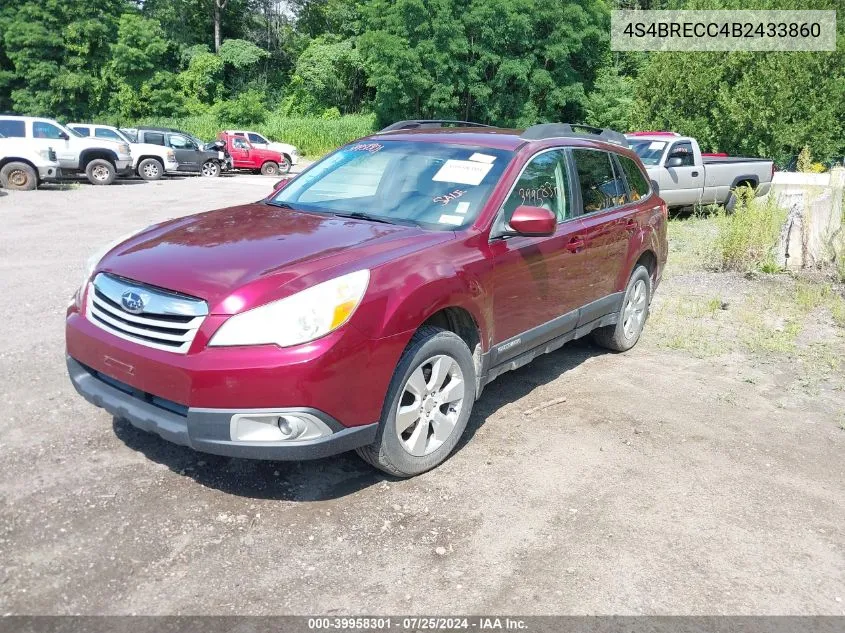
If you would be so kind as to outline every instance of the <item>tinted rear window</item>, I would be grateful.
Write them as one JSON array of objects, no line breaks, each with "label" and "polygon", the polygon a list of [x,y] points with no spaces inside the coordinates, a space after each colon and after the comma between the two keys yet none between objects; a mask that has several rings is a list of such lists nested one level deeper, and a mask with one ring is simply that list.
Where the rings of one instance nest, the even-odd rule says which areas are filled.
[{"label": "tinted rear window", "polygon": [[581,193],[584,214],[594,212],[625,204],[627,193],[624,185],[614,172],[610,156],[607,152],[598,150],[576,149],[572,151],[575,159]]},{"label": "tinted rear window", "polygon": [[0,120],[0,133],[7,137],[17,137],[22,138],[26,136],[24,121],[16,120]]},{"label": "tinted rear window", "polygon": [[650,188],[647,180],[638,166],[633,160],[624,156],[617,155],[617,158],[625,174],[630,192],[631,200],[638,200],[646,196]]}]

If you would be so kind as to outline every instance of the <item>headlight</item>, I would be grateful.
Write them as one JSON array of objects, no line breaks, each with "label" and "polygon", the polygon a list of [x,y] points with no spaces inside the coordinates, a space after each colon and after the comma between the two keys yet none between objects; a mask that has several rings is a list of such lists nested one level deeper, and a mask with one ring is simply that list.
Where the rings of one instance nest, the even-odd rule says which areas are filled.
[{"label": "headlight", "polygon": [[175,154],[172,150],[168,150],[166,154],[166,157],[169,162],[176,162]]},{"label": "headlight", "polygon": [[308,288],[288,297],[230,317],[214,334],[209,345],[214,346],[237,346],[273,344],[283,347],[297,345],[322,337],[347,322],[362,300],[369,282],[369,270],[360,270]]},{"label": "headlight", "polygon": [[125,143],[121,143],[119,147],[120,151],[124,154],[130,154],[130,149],[129,145]]}]

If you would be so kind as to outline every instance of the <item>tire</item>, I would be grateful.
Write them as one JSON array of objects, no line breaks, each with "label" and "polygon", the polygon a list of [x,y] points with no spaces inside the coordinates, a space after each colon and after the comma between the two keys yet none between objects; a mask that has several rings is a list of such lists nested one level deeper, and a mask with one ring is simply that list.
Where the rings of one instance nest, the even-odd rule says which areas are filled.
[{"label": "tire", "polygon": [[267,176],[275,176],[280,173],[280,169],[279,164],[273,161],[268,161],[263,163],[260,169],[261,174]]},{"label": "tire", "polygon": [[137,175],[142,179],[146,181],[157,181],[164,175],[164,168],[162,164],[158,159],[149,158],[141,161],[137,168]]},{"label": "tire", "polygon": [[725,212],[729,214],[733,212],[737,203],[737,198],[735,192],[731,190],[727,199],[724,205]]},{"label": "tire", "polygon": [[282,159],[280,163],[279,162],[280,173],[285,174],[289,173],[291,169],[292,165],[290,158],[286,155],[282,155]]},{"label": "tire", "polygon": [[[453,332],[425,325],[415,333],[400,359],[389,386],[376,439],[373,444],[357,449],[358,454],[367,462],[388,474],[400,477],[410,477],[429,470],[445,461],[454,449],[463,434],[475,401],[476,391],[475,367],[471,353],[465,342]],[[441,377],[438,387],[435,383],[439,373]],[[442,438],[436,435],[442,429]],[[400,406],[404,415],[399,415]]]},{"label": "tire", "polygon": [[627,286],[616,324],[596,329],[593,333],[594,340],[599,346],[618,352],[623,352],[632,349],[639,339],[648,316],[652,290],[651,278],[647,269],[639,264],[632,273]]},{"label": "tire", "polygon": [[11,190],[29,191],[37,189],[38,179],[37,174],[31,166],[22,162],[8,162],[0,171],[0,185],[5,188]]},{"label": "tire", "polygon": [[85,168],[86,175],[90,183],[96,185],[108,185],[114,182],[116,175],[116,170],[113,164],[104,159],[94,159],[87,164]]},{"label": "tire", "polygon": [[217,177],[220,175],[221,171],[219,163],[213,160],[209,160],[202,164],[200,172],[203,177]]}]

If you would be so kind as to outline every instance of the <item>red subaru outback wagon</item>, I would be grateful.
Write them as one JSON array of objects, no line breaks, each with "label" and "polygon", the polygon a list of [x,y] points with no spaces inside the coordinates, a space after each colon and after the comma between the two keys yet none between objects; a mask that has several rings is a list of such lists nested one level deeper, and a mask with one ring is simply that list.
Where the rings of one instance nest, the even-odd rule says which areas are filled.
[{"label": "red subaru outback wagon", "polygon": [[599,345],[621,352],[633,347],[639,338],[667,256],[666,208],[621,133],[565,124],[542,124],[520,131],[441,121],[403,121],[337,150],[259,202],[193,215],[152,226],[95,256],[66,317],[67,365],[74,386],[85,399],[140,428],[199,451],[237,457],[279,460],[316,458],[356,449],[366,461],[395,476],[413,476],[445,461],[460,439],[479,393],[497,376],[589,333]]}]

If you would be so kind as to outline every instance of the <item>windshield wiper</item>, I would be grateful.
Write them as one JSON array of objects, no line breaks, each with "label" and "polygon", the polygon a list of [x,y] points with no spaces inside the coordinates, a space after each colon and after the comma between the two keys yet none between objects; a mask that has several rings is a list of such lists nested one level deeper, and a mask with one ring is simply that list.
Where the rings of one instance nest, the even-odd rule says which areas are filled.
[{"label": "windshield wiper", "polygon": [[267,201],[266,199],[264,202],[269,205],[274,206],[280,208],[292,210],[298,210],[286,202]]},{"label": "windshield wiper", "polygon": [[342,213],[338,212],[332,212],[332,214],[338,217],[356,219],[367,220],[380,223],[392,224],[396,224],[398,223],[389,219],[360,212],[346,212]]}]

